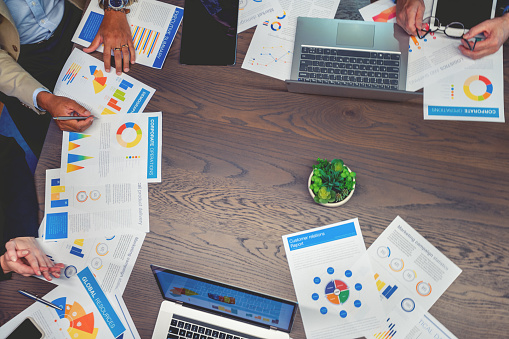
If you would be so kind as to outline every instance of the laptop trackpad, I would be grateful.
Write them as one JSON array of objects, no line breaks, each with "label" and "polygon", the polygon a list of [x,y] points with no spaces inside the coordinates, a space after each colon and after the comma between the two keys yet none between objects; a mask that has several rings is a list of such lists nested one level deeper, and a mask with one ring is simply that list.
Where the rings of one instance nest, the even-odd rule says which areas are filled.
[{"label": "laptop trackpad", "polygon": [[371,48],[374,44],[374,36],[375,26],[368,24],[358,24],[349,22],[347,23],[338,23],[336,42],[337,45],[345,45],[361,47],[367,47]]}]

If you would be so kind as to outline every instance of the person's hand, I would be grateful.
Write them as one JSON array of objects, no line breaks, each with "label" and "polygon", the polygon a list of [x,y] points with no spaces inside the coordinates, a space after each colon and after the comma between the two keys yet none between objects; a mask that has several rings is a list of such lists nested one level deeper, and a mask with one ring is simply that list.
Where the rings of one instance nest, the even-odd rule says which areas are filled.
[{"label": "person's hand", "polygon": [[[66,97],[58,96],[48,92],[42,91],[37,96],[37,102],[39,107],[49,112],[52,117],[63,116],[89,116],[90,112],[73,100]],[[55,120],[59,128],[64,131],[84,132],[93,122],[93,116],[85,120]]]},{"label": "person's hand", "polygon": [[496,52],[509,37],[509,14],[485,21],[475,26],[468,31],[462,38],[469,40],[480,34],[484,34],[486,40],[478,41],[475,46],[474,51],[471,52],[466,42],[462,39],[462,45],[459,46],[460,50],[464,55],[474,59],[478,59]]},{"label": "person's hand", "polygon": [[105,11],[103,20],[96,36],[88,48],[83,49],[84,52],[89,53],[95,51],[103,42],[104,44],[103,59],[106,72],[110,72],[111,62],[111,52],[114,51],[115,66],[117,75],[122,74],[122,64],[123,66],[123,72],[129,72],[129,62],[134,65],[135,61],[135,49],[133,44],[131,32],[127,21],[126,14],[120,11],[109,11]]},{"label": "person's hand", "polygon": [[420,33],[422,26],[422,21],[425,9],[425,6],[423,0],[399,0],[396,4],[396,16],[398,25],[402,27],[409,35],[416,35],[416,28]]},{"label": "person's hand", "polygon": [[22,251],[17,251],[16,256],[16,260],[14,261],[9,258],[7,253],[6,253],[0,257],[0,264],[4,273],[16,272],[17,273],[27,277],[34,274],[33,268],[31,267],[24,261],[22,259],[30,253],[27,249]]},{"label": "person's hand", "polygon": [[[42,250],[34,237],[19,237],[12,239],[6,243],[6,249],[7,261],[14,263],[20,261],[20,265],[24,264],[29,266],[32,269],[31,274],[40,275],[42,274],[48,281],[52,280],[50,274],[59,279],[60,271],[65,266],[62,264],[54,264],[46,255]],[[30,252],[26,254],[23,259],[18,259],[17,253],[20,251],[26,251]],[[22,269],[26,271],[23,267],[19,266],[18,269]]]}]

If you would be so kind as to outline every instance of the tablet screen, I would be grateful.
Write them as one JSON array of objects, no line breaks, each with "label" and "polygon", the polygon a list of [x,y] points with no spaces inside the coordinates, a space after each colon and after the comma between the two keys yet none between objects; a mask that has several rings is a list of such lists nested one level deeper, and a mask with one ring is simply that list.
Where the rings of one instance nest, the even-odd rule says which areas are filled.
[{"label": "tablet screen", "polygon": [[494,17],[496,1],[482,0],[440,0],[442,1],[434,0],[433,16],[440,21],[441,26],[445,26],[453,22],[461,22],[467,30],[484,21]]}]

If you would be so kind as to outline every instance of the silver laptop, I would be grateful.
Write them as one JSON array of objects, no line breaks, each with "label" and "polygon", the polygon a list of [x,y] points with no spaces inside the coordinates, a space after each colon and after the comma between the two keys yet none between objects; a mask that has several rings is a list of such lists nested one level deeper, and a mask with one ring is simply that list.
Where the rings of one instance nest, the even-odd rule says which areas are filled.
[{"label": "silver laptop", "polygon": [[406,91],[406,81],[408,60],[409,36],[397,24],[389,23],[356,21],[346,20],[298,17],[291,74],[291,78],[286,81],[288,90],[292,92],[336,96],[397,101],[402,101],[422,97],[422,93]]},{"label": "silver laptop", "polygon": [[256,339],[289,338],[297,308],[297,303],[198,277],[153,265],[150,265],[164,299],[161,305],[152,339],[179,339],[183,338],[214,339],[218,338],[227,339]]}]

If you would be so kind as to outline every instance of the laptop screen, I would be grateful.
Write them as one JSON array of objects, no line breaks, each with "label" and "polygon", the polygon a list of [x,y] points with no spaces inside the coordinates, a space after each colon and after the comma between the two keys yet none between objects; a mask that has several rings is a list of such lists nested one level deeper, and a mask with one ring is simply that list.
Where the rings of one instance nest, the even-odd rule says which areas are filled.
[{"label": "laptop screen", "polygon": [[267,327],[271,326],[285,332],[290,332],[298,303],[258,293],[198,277],[156,266],[150,265],[164,298],[173,301],[182,302],[187,306],[197,308],[239,320]]}]

